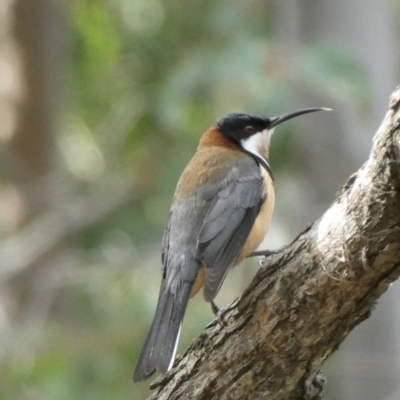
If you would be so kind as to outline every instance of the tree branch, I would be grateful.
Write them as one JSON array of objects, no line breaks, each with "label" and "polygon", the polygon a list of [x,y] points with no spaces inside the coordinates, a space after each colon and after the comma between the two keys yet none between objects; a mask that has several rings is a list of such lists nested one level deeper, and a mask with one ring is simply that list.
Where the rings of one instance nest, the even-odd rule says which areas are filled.
[{"label": "tree branch", "polygon": [[263,266],[247,290],[229,308],[225,316],[227,326],[220,326],[215,320],[191,345],[183,357],[177,360],[174,369],[153,383],[152,387],[158,390],[148,399],[190,399],[194,400],[257,399],[316,399],[322,397],[324,380],[320,370],[323,363],[356,325],[368,318],[377,300],[400,273],[400,87],[392,95],[387,116],[375,137],[369,159],[357,173],[353,174],[339,192],[335,201],[323,216],[299,235],[296,240],[281,251],[264,260]]}]

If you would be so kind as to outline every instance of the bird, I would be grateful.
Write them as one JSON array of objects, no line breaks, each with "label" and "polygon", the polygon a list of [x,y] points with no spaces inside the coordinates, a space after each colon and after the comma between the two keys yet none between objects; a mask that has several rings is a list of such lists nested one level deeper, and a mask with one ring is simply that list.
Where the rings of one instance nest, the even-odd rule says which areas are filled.
[{"label": "bird", "polygon": [[281,123],[304,114],[331,109],[319,107],[306,108],[269,118],[240,113],[232,113],[220,118],[202,135],[196,152],[184,170],[178,182],[164,231],[161,247],[162,279],[155,315],[135,368],[133,380],[137,382],[147,380],[155,371],[165,373],[173,366],[182,323],[189,299],[202,289],[205,301],[211,303],[213,310],[217,310],[214,301],[229,270],[254,252],[262,241],[269,227],[275,203],[274,180],[269,161],[270,140],[275,128]]}]

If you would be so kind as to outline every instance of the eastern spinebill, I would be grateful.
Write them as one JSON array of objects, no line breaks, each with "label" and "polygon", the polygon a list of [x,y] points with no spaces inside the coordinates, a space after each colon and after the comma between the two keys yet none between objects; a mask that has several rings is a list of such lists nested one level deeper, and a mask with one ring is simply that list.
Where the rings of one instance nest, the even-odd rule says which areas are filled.
[{"label": "eastern spinebill", "polygon": [[323,108],[307,108],[270,118],[253,116],[241,113],[234,113],[218,119],[202,136],[196,152],[179,179],[172,203],[162,242],[162,280],[156,312],[134,373],[134,381],[144,381],[156,371],[164,373],[172,367],[174,360],[182,322],[189,298],[195,295],[202,287],[205,300],[212,303],[230,269],[255,251],[265,236],[271,220],[275,200],[273,175],[268,161],[271,136],[276,126],[288,120],[304,114],[329,109]]}]

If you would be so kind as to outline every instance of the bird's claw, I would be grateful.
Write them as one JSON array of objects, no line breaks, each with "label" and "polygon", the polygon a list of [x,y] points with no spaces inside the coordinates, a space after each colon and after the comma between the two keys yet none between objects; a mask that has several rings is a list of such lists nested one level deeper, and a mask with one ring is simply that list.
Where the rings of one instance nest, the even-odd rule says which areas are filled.
[{"label": "bird's claw", "polygon": [[262,256],[265,258],[259,260],[258,263],[258,264],[260,268],[263,267],[263,266],[265,259],[266,258],[276,254],[281,250],[279,249],[277,250],[264,250],[256,251],[252,253],[247,257],[251,257]]}]

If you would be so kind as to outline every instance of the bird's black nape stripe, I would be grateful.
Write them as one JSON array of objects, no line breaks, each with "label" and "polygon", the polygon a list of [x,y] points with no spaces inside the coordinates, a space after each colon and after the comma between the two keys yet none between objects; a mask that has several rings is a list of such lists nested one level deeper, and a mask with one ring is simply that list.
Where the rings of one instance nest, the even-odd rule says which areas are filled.
[{"label": "bird's black nape stripe", "polygon": [[269,164],[265,159],[254,154],[250,152],[245,150],[245,152],[251,156],[257,163],[261,165],[266,169],[272,180],[274,183],[274,178],[273,173]]}]

